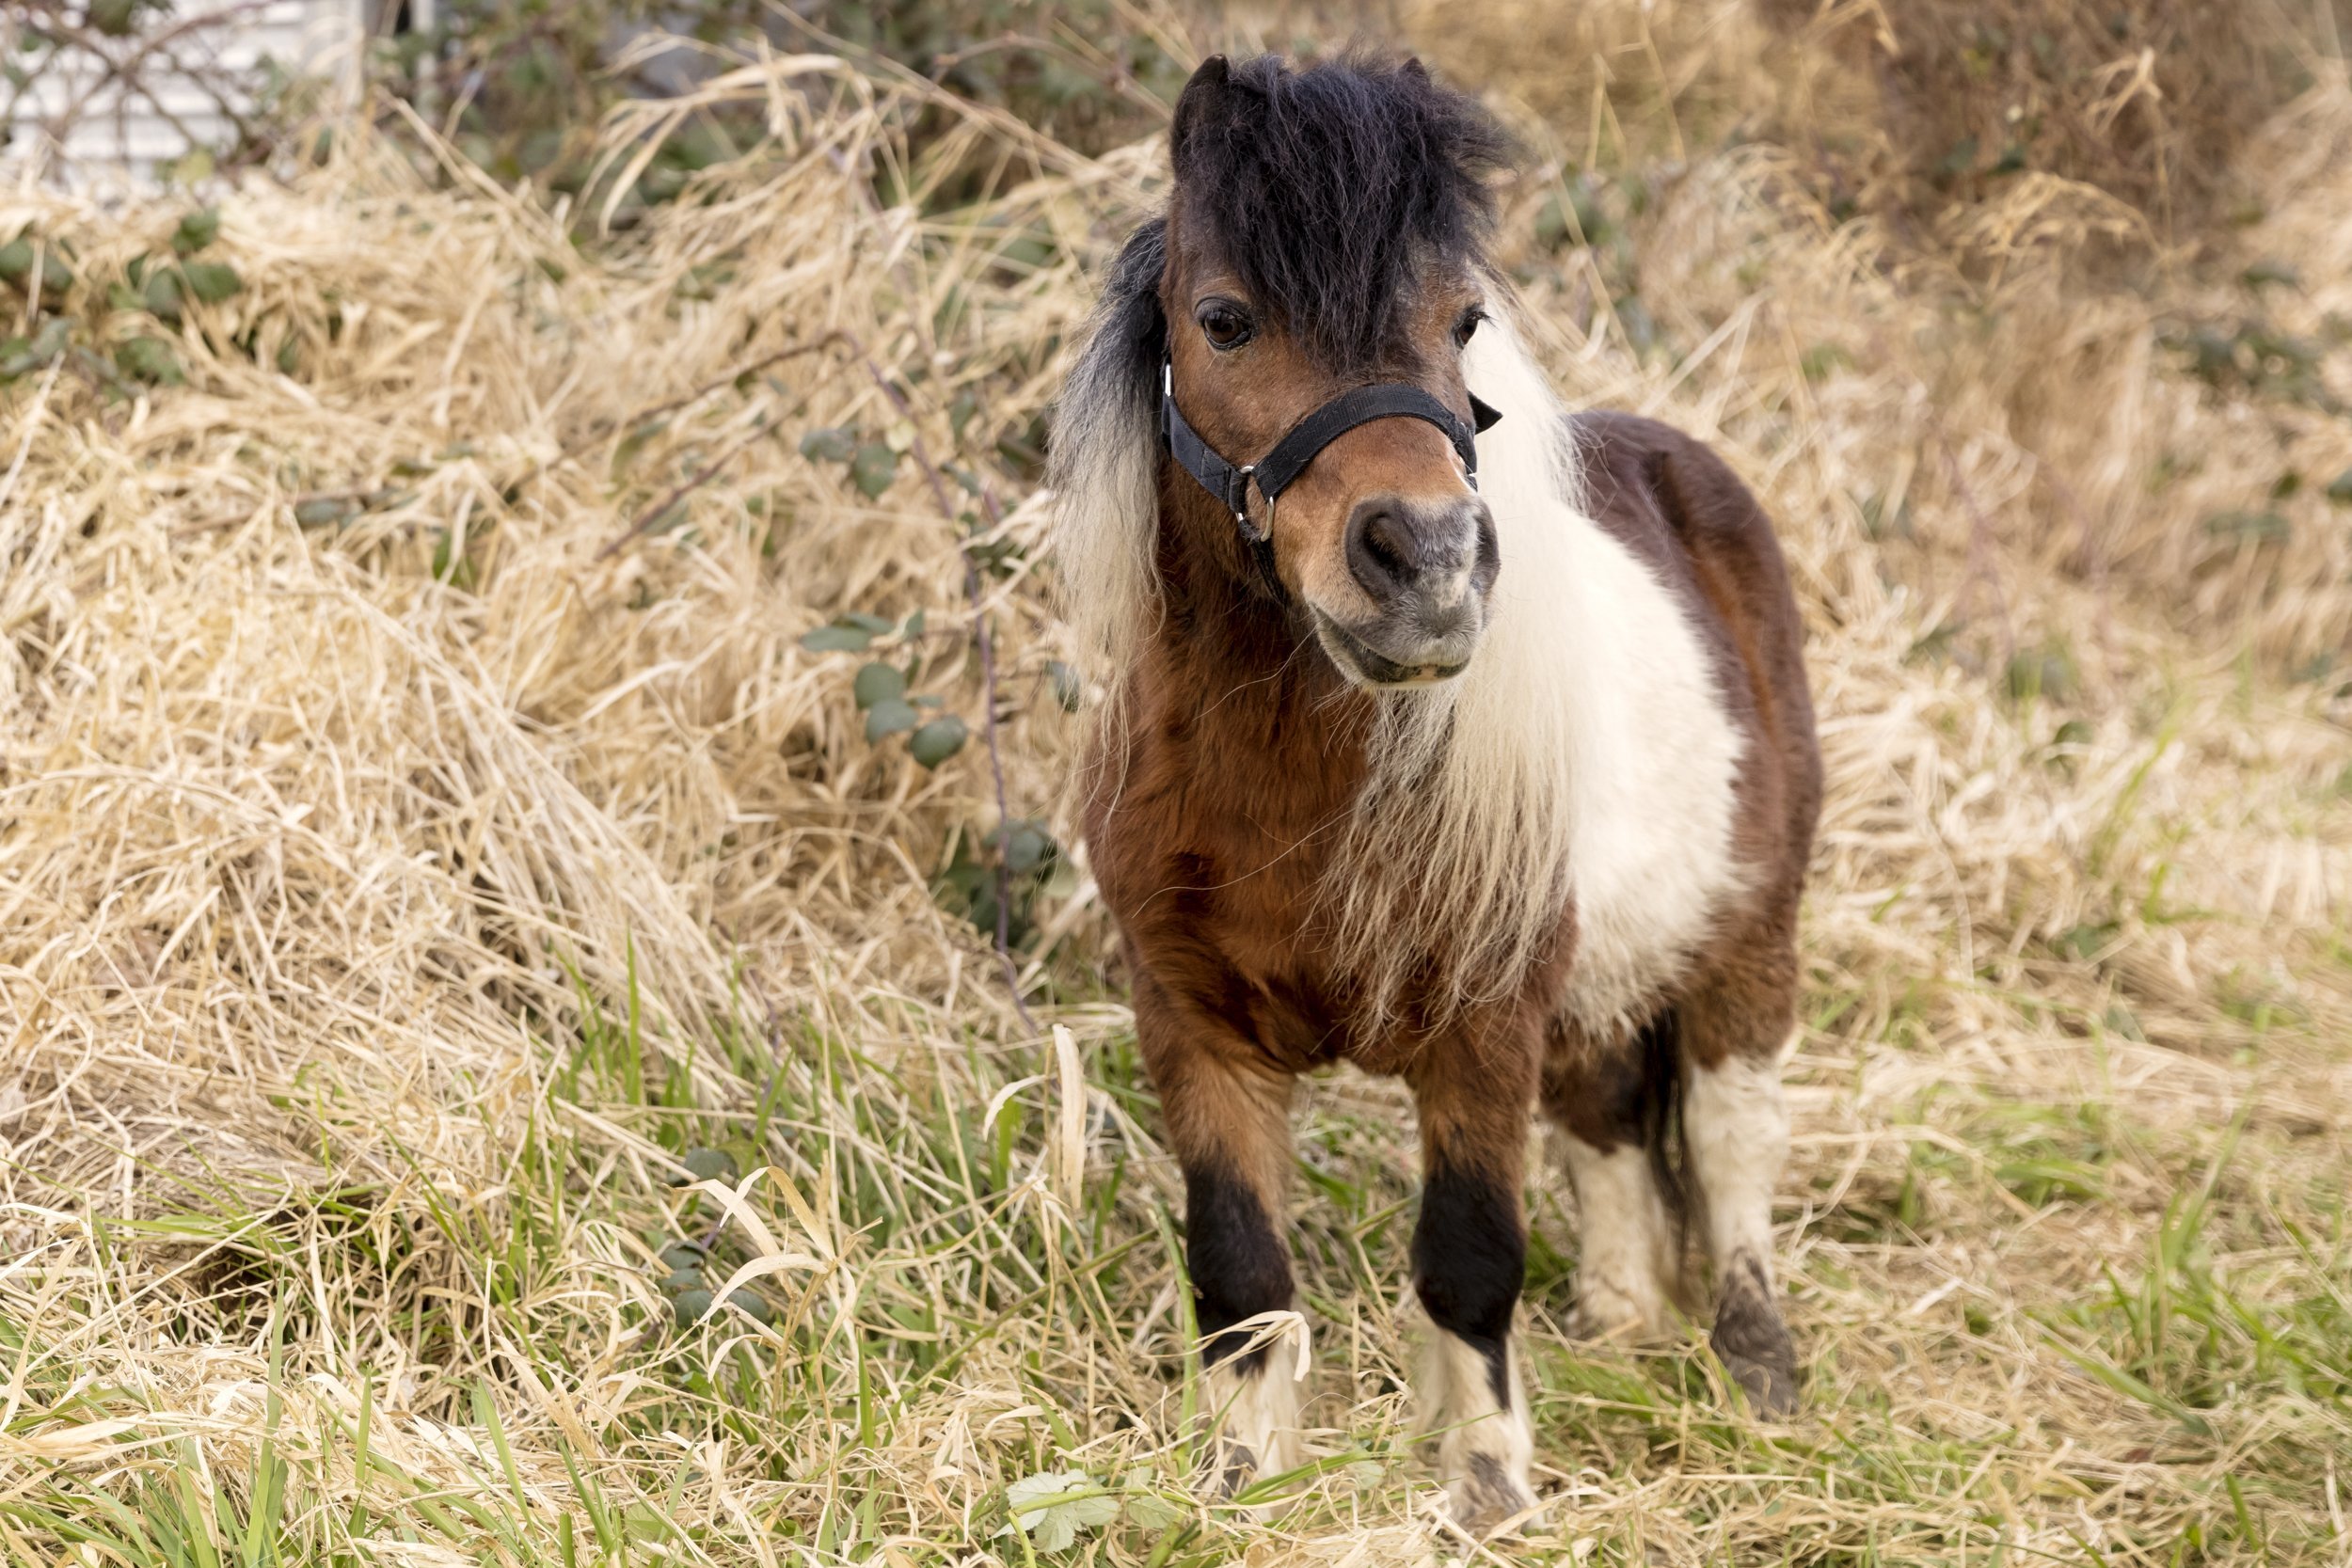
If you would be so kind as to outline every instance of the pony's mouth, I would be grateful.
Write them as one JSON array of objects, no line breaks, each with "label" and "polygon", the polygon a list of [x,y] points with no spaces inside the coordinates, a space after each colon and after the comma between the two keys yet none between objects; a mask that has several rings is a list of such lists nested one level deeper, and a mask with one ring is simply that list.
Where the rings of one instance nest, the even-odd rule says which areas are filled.
[{"label": "pony's mouth", "polygon": [[1448,662],[1403,663],[1374,649],[1364,640],[1319,610],[1311,610],[1319,641],[1343,673],[1359,685],[1386,688],[1434,686],[1459,674],[1470,662],[1466,657]]}]

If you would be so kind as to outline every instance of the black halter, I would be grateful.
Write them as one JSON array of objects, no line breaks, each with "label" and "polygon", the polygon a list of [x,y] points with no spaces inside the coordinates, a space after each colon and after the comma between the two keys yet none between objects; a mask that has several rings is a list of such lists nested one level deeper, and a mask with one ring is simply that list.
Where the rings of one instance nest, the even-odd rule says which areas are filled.
[{"label": "black halter", "polygon": [[[1214,450],[1184,418],[1172,394],[1172,363],[1163,359],[1161,435],[1173,458],[1231,513],[1248,543],[1263,553],[1270,544],[1273,508],[1279,494],[1303,472],[1320,451],[1348,430],[1382,418],[1407,417],[1422,420],[1442,430],[1463,462],[1470,485],[1476,488],[1475,434],[1487,430],[1502,416],[1472,394],[1472,425],[1467,425],[1437,398],[1421,388],[1406,383],[1381,383],[1343,392],[1307,415],[1254,464],[1235,466]],[[1249,520],[1247,503],[1248,487],[1254,483],[1266,504],[1267,525],[1262,530]]]}]

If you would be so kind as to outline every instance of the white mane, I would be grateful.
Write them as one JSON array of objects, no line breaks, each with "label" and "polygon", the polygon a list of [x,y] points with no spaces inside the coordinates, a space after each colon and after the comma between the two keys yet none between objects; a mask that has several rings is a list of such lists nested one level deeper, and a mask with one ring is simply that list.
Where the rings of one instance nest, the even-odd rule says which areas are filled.
[{"label": "white mane", "polygon": [[[1589,1029],[1605,1032],[1635,1022],[1700,941],[1740,878],[1731,859],[1732,788],[1741,747],[1690,617],[1657,575],[1586,514],[1576,445],[1558,401],[1511,325],[1502,297],[1467,351],[1468,384],[1505,418],[1478,440],[1481,492],[1494,513],[1502,561],[1486,632],[1464,674],[1439,687],[1382,694],[1368,751],[1370,776],[1355,805],[1325,894],[1342,964],[1365,978],[1360,1023],[1377,1029],[1401,1016],[1407,984],[1430,984],[1421,1009],[1435,1018],[1510,993],[1552,941],[1573,898],[1579,943],[1565,1009]],[[1155,384],[1104,385],[1117,356],[1094,344],[1073,373],[1057,437],[1057,540],[1066,610],[1099,687],[1111,692],[1159,612],[1151,555],[1156,503]],[[1410,931],[1445,932],[1451,956],[1443,973],[1432,974]],[[1115,327],[1116,302],[1105,302],[1097,333]]]},{"label": "white mane", "polygon": [[1072,628],[1078,663],[1102,699],[1115,699],[1123,683],[1119,678],[1139,653],[1144,632],[1159,618],[1159,599],[1152,563],[1159,461],[1156,364],[1161,342],[1156,299],[1162,229],[1155,223],[1139,231],[1120,255],[1055,409],[1049,453],[1048,485],[1054,496],[1053,546],[1058,570],[1060,610]]}]

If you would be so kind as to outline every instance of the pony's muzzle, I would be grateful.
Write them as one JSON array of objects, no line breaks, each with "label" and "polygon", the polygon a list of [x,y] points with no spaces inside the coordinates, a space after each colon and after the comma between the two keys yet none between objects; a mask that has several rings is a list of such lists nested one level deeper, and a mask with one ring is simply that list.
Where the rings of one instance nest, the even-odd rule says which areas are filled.
[{"label": "pony's muzzle", "polygon": [[1350,575],[1376,611],[1369,620],[1342,626],[1326,616],[1326,641],[1357,678],[1373,685],[1413,684],[1450,677],[1467,664],[1484,626],[1486,598],[1500,569],[1499,549],[1491,512],[1474,494],[1426,499],[1382,494],[1359,502],[1346,522],[1343,548]]}]

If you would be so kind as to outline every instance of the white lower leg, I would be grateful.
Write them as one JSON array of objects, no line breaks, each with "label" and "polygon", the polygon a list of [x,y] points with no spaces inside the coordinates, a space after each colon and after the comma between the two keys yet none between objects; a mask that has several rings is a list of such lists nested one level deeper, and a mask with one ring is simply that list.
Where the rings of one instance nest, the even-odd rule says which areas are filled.
[{"label": "white lower leg", "polygon": [[1772,1252],[1771,1202],[1788,1153],[1788,1125],[1777,1062],[1737,1057],[1692,1074],[1683,1119],[1690,1164],[1703,1201],[1710,1256],[1721,1279],[1736,1259],[1750,1253],[1769,1275]]},{"label": "white lower leg", "polygon": [[1643,1339],[1661,1337],[1668,1328],[1669,1283],[1677,1273],[1675,1233],[1645,1148],[1623,1143],[1605,1152],[1564,1132],[1555,1138],[1578,1197],[1580,1242],[1577,1329],[1586,1337]]},{"label": "white lower leg", "polygon": [[[1300,1464],[1298,1427],[1303,1383],[1299,1370],[1306,1360],[1284,1334],[1253,1356],[1231,1358],[1210,1369],[1205,1379],[1212,1418],[1216,1421],[1216,1471],[1220,1485],[1228,1496],[1258,1479],[1285,1472]],[[1304,1335],[1303,1323],[1294,1331]]]},{"label": "white lower leg", "polygon": [[1438,1470],[1446,1486],[1453,1518],[1472,1529],[1486,1530],[1534,1506],[1529,1481],[1533,1444],[1524,1386],[1507,1339],[1502,1349],[1500,1391],[1496,1358],[1484,1348],[1432,1324],[1424,1350],[1422,1388],[1423,1431],[1438,1440]]},{"label": "white lower leg", "polygon": [[1772,1279],[1772,1198],[1787,1155],[1788,1124],[1776,1061],[1737,1057],[1692,1075],[1683,1119],[1690,1164],[1706,1215],[1708,1242],[1719,1291],[1714,1342],[1726,1364],[1761,1409],[1776,1415],[1795,1403],[1793,1350],[1781,1317]]}]

